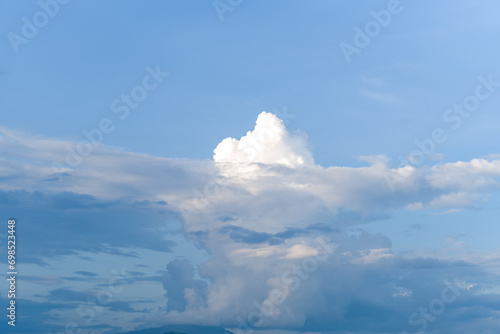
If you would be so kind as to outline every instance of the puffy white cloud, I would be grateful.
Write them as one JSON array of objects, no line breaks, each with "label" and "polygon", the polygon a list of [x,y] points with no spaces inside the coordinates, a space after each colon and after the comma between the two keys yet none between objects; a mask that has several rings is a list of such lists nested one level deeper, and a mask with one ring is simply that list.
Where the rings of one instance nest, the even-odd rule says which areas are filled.
[{"label": "puffy white cloud", "polygon": [[253,131],[248,131],[246,135],[242,137],[238,140],[234,138],[226,138],[215,148],[213,157],[215,162],[250,163],[280,164],[291,167],[310,165],[314,165],[314,160],[307,144],[307,137],[303,134],[299,132],[292,133],[287,130],[282,120],[272,113],[262,112],[258,117]]},{"label": "puffy white cloud", "polygon": [[428,176],[428,180],[433,187],[443,189],[465,189],[470,190],[494,188],[499,186],[498,185],[496,178],[500,177],[500,160],[472,159],[471,161],[465,162],[461,161],[432,166],[431,170]]}]

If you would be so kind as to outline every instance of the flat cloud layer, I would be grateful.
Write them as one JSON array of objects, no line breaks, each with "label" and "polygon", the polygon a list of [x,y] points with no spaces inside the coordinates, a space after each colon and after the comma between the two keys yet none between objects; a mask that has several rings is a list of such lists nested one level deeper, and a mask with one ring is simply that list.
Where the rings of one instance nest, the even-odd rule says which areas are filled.
[{"label": "flat cloud layer", "polygon": [[[414,332],[429,327],[439,333],[468,333],[472,326],[483,334],[500,325],[497,277],[500,252],[427,253],[423,250],[408,254],[393,253],[391,239],[379,233],[369,233],[362,229],[363,224],[389,217],[393,210],[409,211],[436,210],[442,212],[472,208],[487,195],[499,189],[500,160],[480,159],[429,166],[391,168],[385,156],[364,157],[367,167],[323,167],[315,164],[304,134],[289,131],[275,115],[263,112],[259,115],[254,129],[239,139],[226,138],[214,150],[214,161],[168,159],[122,151],[99,145],[73,169],[64,164],[68,156],[67,147],[77,143],[35,137],[7,129],[0,131],[1,195],[22,208],[25,200],[32,207],[40,206],[26,224],[43,224],[47,234],[63,228],[67,238],[56,241],[60,252],[49,252],[34,262],[82,251],[86,245],[83,241],[73,242],[84,224],[90,229],[99,228],[95,221],[104,216],[103,237],[96,239],[93,251],[113,253],[117,256],[138,256],[117,251],[135,230],[142,239],[134,242],[134,248],[170,252],[172,244],[165,241],[165,248],[160,247],[168,219],[182,220],[184,236],[211,254],[209,260],[197,267],[188,259],[164,260],[165,271],[160,277],[148,278],[162,283],[165,305],[164,309],[153,312],[132,303],[121,311],[136,322],[161,325],[167,323],[187,323],[235,328],[244,333],[261,328],[305,331],[377,333]],[[458,291],[453,302],[445,303],[446,312],[431,315],[413,314],[434,300],[440,300],[444,288]],[[33,218],[59,208],[64,211],[55,224]],[[135,224],[126,220],[135,207],[149,219],[147,223]],[[31,236],[33,248],[42,241]],[[462,320],[464,312],[468,314],[467,326]],[[113,239],[114,231],[120,231],[118,240]],[[124,224],[115,226],[116,219]],[[161,211],[166,220],[157,215]]]}]

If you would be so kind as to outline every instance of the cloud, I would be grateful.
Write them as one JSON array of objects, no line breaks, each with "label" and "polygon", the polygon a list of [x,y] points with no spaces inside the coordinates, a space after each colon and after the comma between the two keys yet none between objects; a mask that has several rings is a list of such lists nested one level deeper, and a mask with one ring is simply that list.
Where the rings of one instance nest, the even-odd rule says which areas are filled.
[{"label": "cloud", "polygon": [[85,271],[76,271],[78,272],[74,272],[77,274],[88,277],[94,277],[99,275],[96,274],[91,272]]},{"label": "cloud", "polygon": [[[91,208],[105,210],[113,201],[132,198],[139,203],[162,203],[165,208],[190,214],[186,227],[188,231],[218,228],[227,225],[222,217],[231,217],[233,225],[260,232],[277,233],[290,228],[306,228],[311,221],[324,222],[341,211],[359,213],[365,216],[376,214],[395,208],[430,208],[454,209],[474,205],[481,193],[499,189],[500,161],[493,158],[441,164],[431,166],[391,168],[384,157],[361,157],[370,164],[365,167],[332,166],[326,167],[315,165],[304,136],[289,132],[277,117],[268,113],[260,113],[255,129],[239,140],[226,138],[217,147],[214,162],[182,159],[169,159],[122,151],[114,148],[99,146],[77,169],[64,168],[65,176],[61,183],[57,177],[59,169],[52,167],[52,161],[64,161],[66,142],[36,137],[6,129],[0,131],[2,161],[0,175],[5,181],[0,188],[5,191],[24,191],[54,194],[52,202],[61,208]],[[250,201],[258,208],[252,215],[252,222],[246,222],[250,210],[244,209]],[[255,149],[254,156],[247,156],[245,150],[249,147]],[[274,129],[273,135],[264,135],[266,129]],[[4,204],[17,200],[6,196]],[[287,212],[280,209],[287,202]],[[268,228],[255,229],[258,224]],[[205,227],[208,219],[214,222]],[[246,143],[258,143],[252,147]],[[75,203],[76,193],[79,197]]]},{"label": "cloud", "polygon": [[69,289],[65,288],[59,288],[57,289],[51,290],[48,299],[54,301],[64,301],[76,303],[85,301],[89,299],[94,296],[92,293],[86,292],[81,292],[73,291]]},{"label": "cloud", "polygon": [[[133,323],[144,322],[153,324],[184,323],[236,327],[263,303],[273,299],[273,293],[280,292],[283,300],[265,320],[267,328],[328,332],[332,328],[351,332],[364,331],[367,327],[376,332],[394,332],[394,328],[414,330],[408,323],[408,316],[438,296],[445,280],[450,276],[463,278],[469,284],[478,285],[466,293],[472,295],[449,307],[443,322],[455,329],[460,329],[462,309],[475,310],[480,302],[489,300],[481,314],[491,317],[490,325],[499,324],[496,315],[495,274],[500,260],[500,253],[475,254],[464,248],[436,252],[416,250],[407,254],[393,253],[391,239],[381,234],[364,231],[363,225],[390,218],[393,211],[475,209],[483,195],[500,189],[500,160],[496,157],[428,166],[392,168],[384,156],[361,157],[367,164],[362,167],[334,166],[326,167],[315,164],[305,135],[289,131],[277,117],[268,113],[260,113],[254,129],[239,139],[226,138],[215,148],[213,161],[162,158],[100,146],[76,168],[65,168],[63,182],[58,181],[59,169],[52,166],[52,161],[64,161],[68,142],[22,134],[8,129],[0,130],[2,162],[0,169],[0,210],[11,210],[28,227],[22,236],[26,253],[24,261],[41,265],[62,256],[77,256],[80,252],[102,253],[119,258],[139,256],[136,250],[143,249],[164,253],[170,252],[175,245],[166,238],[174,230],[173,223],[182,222],[182,233],[211,256],[201,266],[185,258],[157,258],[168,271],[152,276],[150,272],[134,276],[133,284],[156,282],[163,291],[154,291],[165,307],[156,311],[118,300],[108,310],[130,318]],[[47,294],[49,300],[68,303],[84,296],[70,292],[82,290],[65,287]],[[318,238],[329,239],[336,250],[329,255],[318,244]],[[94,280],[92,273],[74,268],[70,271]],[[324,258],[323,262],[313,263],[315,258]]]},{"label": "cloud", "polygon": [[[156,204],[136,204],[132,201],[122,200],[102,200],[90,195],[67,192],[45,193],[38,191],[33,192],[22,190],[4,191],[0,189],[0,211],[8,210],[9,216],[14,217],[22,224],[23,228],[19,228],[18,234],[26,243],[21,250],[23,257],[23,262],[43,264],[50,258],[79,254],[80,252],[113,254],[128,257],[138,256],[131,250],[145,249],[163,252],[170,252],[175,243],[164,238],[170,234],[164,230],[163,223],[166,219],[173,219],[178,215]],[[93,275],[87,271],[77,271],[78,274],[88,276]]]},{"label": "cloud", "polygon": [[303,134],[298,132],[292,133],[287,130],[282,120],[272,113],[263,112],[258,116],[254,130],[249,132],[238,140],[234,138],[226,138],[215,148],[213,157],[215,162],[250,163],[281,164],[289,167],[302,166],[310,166],[314,165],[314,160],[312,154],[308,148],[307,137]]},{"label": "cloud", "polygon": [[318,254],[318,250],[309,246],[298,244],[296,244],[288,249],[286,255],[283,257],[286,259],[299,259],[306,258],[317,255]]},{"label": "cloud", "polygon": [[168,299],[167,310],[178,311],[185,311],[187,306],[199,308],[205,304],[205,291],[207,284],[205,281],[194,278],[195,274],[193,265],[189,262],[175,259],[167,265],[167,272],[164,277],[163,284],[166,291],[166,296]]}]

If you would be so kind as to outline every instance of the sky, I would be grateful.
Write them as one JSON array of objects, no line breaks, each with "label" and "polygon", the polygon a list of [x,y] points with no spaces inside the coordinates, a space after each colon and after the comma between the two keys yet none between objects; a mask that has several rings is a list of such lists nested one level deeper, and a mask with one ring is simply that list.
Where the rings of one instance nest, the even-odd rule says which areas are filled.
[{"label": "sky", "polygon": [[8,280],[1,281],[2,333],[49,333],[114,334],[169,325],[211,326],[237,333],[320,334],[497,333],[500,324],[499,247],[500,171],[500,83],[498,2],[491,0],[399,1],[281,0],[150,1],[0,0],[0,199],[0,269],[7,279],[8,220],[16,220],[16,326],[8,325],[7,308],[10,302]]}]

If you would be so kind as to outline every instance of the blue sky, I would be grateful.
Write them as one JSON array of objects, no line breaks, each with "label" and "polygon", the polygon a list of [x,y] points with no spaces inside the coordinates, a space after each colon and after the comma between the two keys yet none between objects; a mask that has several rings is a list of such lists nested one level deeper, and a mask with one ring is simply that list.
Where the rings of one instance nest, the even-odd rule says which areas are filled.
[{"label": "blue sky", "polygon": [[[500,158],[499,130],[500,86],[498,3],[494,1],[264,1],[67,1],[0,1],[0,121],[0,210],[3,221],[15,216],[19,223],[19,304],[18,327],[6,327],[7,333],[61,332],[70,323],[90,333],[114,333],[169,324],[208,325],[235,331],[255,310],[255,302],[271,301],[272,290],[287,291],[276,312],[251,330],[265,333],[388,333],[415,332],[425,321],[428,333],[493,333],[499,324],[498,233]],[[410,321],[413,312],[437,299],[446,286],[445,279],[463,292],[434,320]],[[281,279],[288,269],[327,255],[295,291]],[[317,246],[319,236],[336,247],[332,254]],[[35,33],[25,26],[46,17]],[[358,51],[345,55],[345,44]],[[3,282],[1,302],[7,304]],[[108,282],[120,282],[120,290]]]}]

